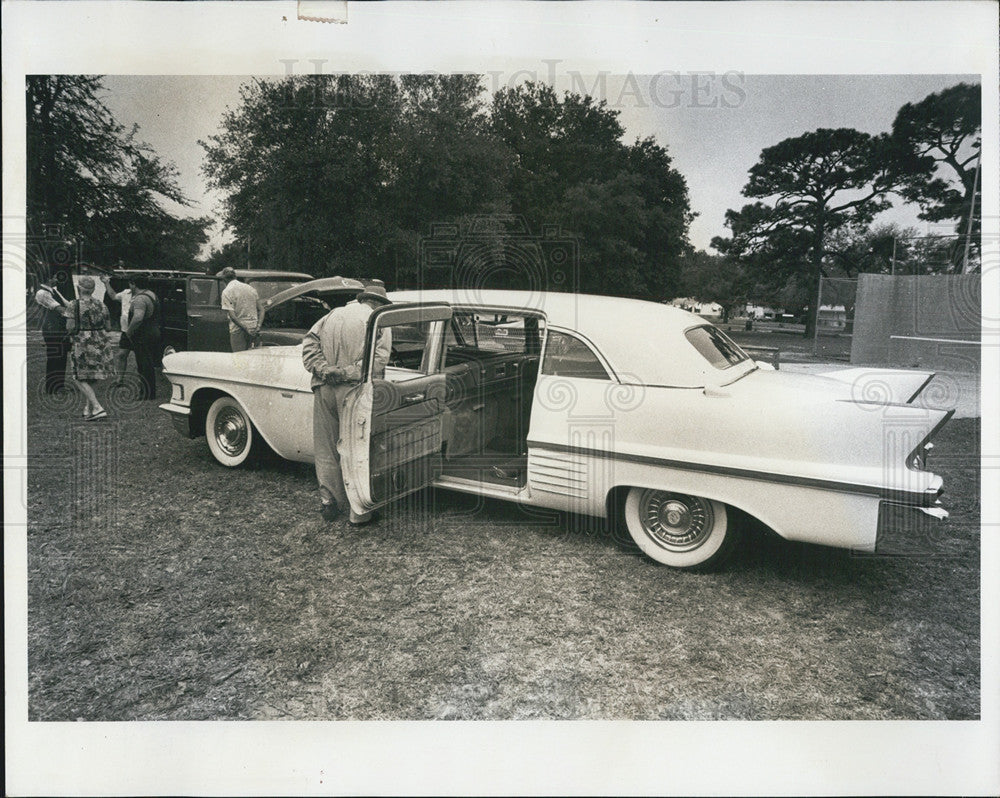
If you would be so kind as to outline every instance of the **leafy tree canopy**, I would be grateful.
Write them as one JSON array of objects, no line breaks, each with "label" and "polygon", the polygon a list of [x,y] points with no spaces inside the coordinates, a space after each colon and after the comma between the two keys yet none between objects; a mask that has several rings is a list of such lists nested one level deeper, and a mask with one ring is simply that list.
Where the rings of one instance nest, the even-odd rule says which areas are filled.
[{"label": "leafy tree canopy", "polygon": [[[904,105],[897,114],[892,129],[892,140],[904,155],[931,163],[931,169],[910,173],[900,192],[908,200],[921,206],[920,218],[933,222],[955,222],[955,233],[969,237],[969,255],[974,260],[979,258],[981,221],[980,181],[977,172],[981,157],[981,86],[962,83],[929,95],[918,103]],[[965,261],[966,246],[951,247],[951,263],[953,269],[961,267]]]},{"label": "leafy tree canopy", "polygon": [[492,129],[514,155],[509,190],[511,211],[524,217],[535,230],[548,225],[579,241],[578,268],[580,291],[607,294],[629,294],[658,298],[674,295],[679,282],[677,257],[689,248],[687,236],[692,216],[684,177],[674,169],[666,149],[650,137],[626,146],[618,112],[608,108],[605,102],[568,92],[561,98],[546,84],[530,82],[496,92],[491,112]]},{"label": "leafy tree canopy", "polygon": [[684,253],[680,259],[680,295],[704,302],[717,302],[727,308],[734,307],[746,301],[748,293],[747,281],[740,264],[726,257],[715,255],[700,250]]},{"label": "leafy tree canopy", "polygon": [[[924,161],[904,157],[885,135],[875,136],[851,129],[820,129],[783,141],[762,151],[759,161],[751,169],[743,194],[748,197],[769,200],[744,206],[741,211],[727,211],[726,224],[734,232],[731,239],[716,238],[712,244],[722,252],[741,259],[774,287],[799,274],[806,290],[812,293],[832,253],[831,244],[840,230],[864,230],[877,214],[891,206],[887,195],[898,187],[908,174],[928,168]],[[814,306],[807,321],[807,334],[811,334],[815,320]]]},{"label": "leafy tree canopy", "polygon": [[224,116],[221,133],[201,143],[206,152],[205,172],[211,184],[226,193],[226,224],[249,248],[251,265],[307,271],[316,275],[391,276],[397,266],[417,272],[417,234],[430,228],[431,223],[471,212],[491,212],[503,207],[504,154],[490,136],[480,105],[481,86],[476,76],[341,76],[290,77],[280,82],[256,81],[243,87],[240,106]]},{"label": "leafy tree canopy", "polygon": [[[479,76],[346,76],[289,77],[279,82],[258,81],[244,86],[239,107],[224,117],[221,132],[203,143],[209,182],[226,194],[226,223],[249,250],[252,265],[303,270],[319,275],[379,276],[397,285],[432,284],[459,279],[483,285],[665,296],[676,281],[676,256],[686,248],[690,215],[685,182],[673,167],[665,149],[650,139],[626,146],[617,113],[591,98],[569,93],[560,99],[550,87],[529,83],[486,96]],[[448,257],[449,240],[454,246],[451,276],[431,267],[430,254]],[[442,242],[438,229],[450,230]]]},{"label": "leafy tree canopy", "polygon": [[118,123],[99,97],[103,87],[100,77],[72,75],[28,75],[26,95],[27,200],[29,255],[34,268],[46,269],[51,253],[46,251],[46,243],[73,244],[79,257],[99,265],[116,265],[189,267],[206,239],[210,219],[177,218],[163,208],[166,203],[188,204],[177,183],[177,170],[170,164],[161,162],[149,146],[138,140],[138,126],[127,129]]},{"label": "leafy tree canopy", "polygon": [[913,173],[903,186],[903,197],[922,206],[921,218],[933,221],[966,219],[974,190],[975,172],[981,153],[981,88],[977,85],[962,83],[942,91],[931,94],[918,103],[908,103],[901,107],[893,124],[892,141],[905,152],[917,157],[930,159],[937,168],[930,172]]}]

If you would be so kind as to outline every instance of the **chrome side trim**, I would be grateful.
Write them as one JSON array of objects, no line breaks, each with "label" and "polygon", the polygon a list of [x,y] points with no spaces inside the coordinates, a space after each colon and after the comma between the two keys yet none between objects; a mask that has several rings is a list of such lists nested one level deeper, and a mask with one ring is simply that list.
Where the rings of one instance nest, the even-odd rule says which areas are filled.
[{"label": "chrome side trim", "polygon": [[554,451],[614,460],[724,476],[847,493],[870,495],[910,505],[931,506],[940,494],[940,490],[917,491],[896,490],[874,485],[791,475],[725,466],[667,459],[643,455],[613,453],[591,448],[527,440],[530,458],[532,448]]},{"label": "chrome side trim", "polygon": [[917,389],[909,398],[906,403],[911,404],[923,391],[929,383],[933,380],[936,375],[936,372],[933,372]]}]

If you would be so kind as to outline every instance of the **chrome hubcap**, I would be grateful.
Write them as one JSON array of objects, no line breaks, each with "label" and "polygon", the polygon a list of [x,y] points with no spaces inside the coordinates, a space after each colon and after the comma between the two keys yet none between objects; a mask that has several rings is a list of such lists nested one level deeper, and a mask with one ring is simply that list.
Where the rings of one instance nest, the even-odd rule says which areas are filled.
[{"label": "chrome hubcap", "polygon": [[702,498],[651,490],[643,492],[639,505],[639,516],[644,532],[660,547],[674,551],[688,551],[699,547],[707,540],[714,525],[714,514],[710,502]]},{"label": "chrome hubcap", "polygon": [[224,408],[215,419],[214,430],[214,436],[221,450],[228,456],[237,456],[245,449],[248,439],[248,429],[246,421],[240,412],[234,408]]}]

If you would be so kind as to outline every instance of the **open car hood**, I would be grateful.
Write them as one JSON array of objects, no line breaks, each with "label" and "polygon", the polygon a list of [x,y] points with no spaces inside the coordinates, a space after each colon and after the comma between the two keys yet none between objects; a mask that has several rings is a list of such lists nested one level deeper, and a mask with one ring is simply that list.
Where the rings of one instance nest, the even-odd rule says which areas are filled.
[{"label": "open car hood", "polygon": [[310,281],[290,287],[262,301],[261,305],[265,312],[261,330],[261,343],[266,346],[298,344],[309,329],[332,309],[347,304],[364,288],[362,282],[350,278],[330,277]]},{"label": "open car hood", "polygon": [[332,299],[341,298],[345,295],[355,294],[364,289],[364,283],[354,279],[336,276],[308,281],[284,290],[273,295],[262,303],[265,311],[269,310],[277,306],[300,297],[309,297],[323,301],[328,297]]}]

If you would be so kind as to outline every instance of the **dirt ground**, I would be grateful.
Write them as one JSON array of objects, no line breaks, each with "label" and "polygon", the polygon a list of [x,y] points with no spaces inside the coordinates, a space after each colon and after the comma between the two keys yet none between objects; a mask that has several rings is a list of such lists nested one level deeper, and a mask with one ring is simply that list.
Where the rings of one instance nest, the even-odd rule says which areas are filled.
[{"label": "dirt ground", "polygon": [[43,364],[37,342],[28,348],[28,619],[30,720],[423,719],[972,719],[980,716],[979,421],[969,418],[951,422],[937,438],[931,467],[944,476],[950,519],[908,555],[882,559],[787,542],[759,530],[747,535],[730,569],[706,576],[676,572],[649,561],[599,522],[556,514],[529,514],[515,506],[441,491],[423,491],[362,530],[321,522],[311,468],[268,459],[251,469],[228,470],[214,463],[203,440],[181,438],[155,405],[113,396],[111,423],[84,423],[79,400],[49,400],[38,392]]}]

